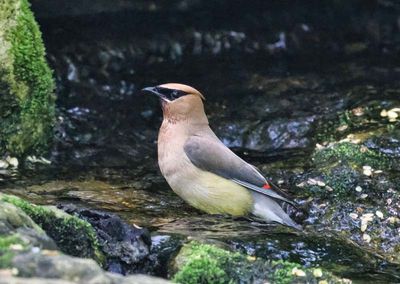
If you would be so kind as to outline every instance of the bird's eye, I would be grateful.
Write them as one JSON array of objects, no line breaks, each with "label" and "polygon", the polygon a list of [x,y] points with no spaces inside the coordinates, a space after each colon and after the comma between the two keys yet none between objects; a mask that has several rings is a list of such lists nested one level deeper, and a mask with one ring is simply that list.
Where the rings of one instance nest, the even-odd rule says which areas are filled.
[{"label": "bird's eye", "polygon": [[175,99],[180,97],[180,93],[176,90],[174,90],[171,95],[171,97]]}]

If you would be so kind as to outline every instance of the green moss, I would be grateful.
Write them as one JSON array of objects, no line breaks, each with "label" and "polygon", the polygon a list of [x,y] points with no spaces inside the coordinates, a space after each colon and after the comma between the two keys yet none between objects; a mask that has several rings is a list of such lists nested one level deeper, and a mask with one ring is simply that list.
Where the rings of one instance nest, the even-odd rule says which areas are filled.
[{"label": "green moss", "polygon": [[0,0],[0,39],[2,43],[0,50],[0,59],[2,63],[0,70],[0,90],[2,94],[0,101],[0,150],[5,150],[15,155],[21,155],[31,152],[40,152],[46,148],[52,136],[52,130],[54,122],[54,106],[55,98],[53,94],[54,84],[51,71],[45,59],[45,51],[39,28],[30,9],[28,0]]},{"label": "green moss", "polygon": [[[197,242],[192,242],[184,245],[175,260],[175,267],[178,271],[173,278],[174,282],[187,284],[196,283],[259,283],[266,282],[279,284],[296,283],[316,283],[320,280],[327,280],[331,283],[340,283],[342,280],[334,276],[331,273],[319,269],[320,273],[324,274],[315,276],[313,268],[303,268],[298,264],[285,261],[268,261],[261,259],[250,258],[245,255],[228,251],[209,244],[201,244]],[[294,269],[301,270],[302,275],[296,274]]]},{"label": "green moss", "polygon": [[173,281],[180,283],[194,283],[234,283],[229,274],[229,265],[233,265],[238,261],[243,261],[243,260],[240,254],[234,254],[211,245],[201,244],[195,242],[183,248],[181,252],[180,259],[184,261],[183,267],[174,276]]},{"label": "green moss", "polygon": [[0,236],[0,269],[10,267],[13,257],[17,254],[12,250],[11,246],[14,245],[21,245],[23,249],[26,245],[20,238],[17,234],[12,234],[14,235]]},{"label": "green moss", "polygon": [[355,168],[359,168],[366,165],[370,166],[376,169],[385,169],[390,167],[390,161],[387,157],[382,154],[373,151],[363,146],[357,144],[346,142],[342,142],[340,143],[336,143],[329,147],[316,151],[313,155],[313,161],[316,166],[327,166],[331,167],[333,163],[334,164],[347,164]]},{"label": "green moss", "polygon": [[337,114],[336,117],[332,117],[328,120],[319,121],[319,125],[317,125],[317,129],[316,131],[315,138],[319,143],[324,142],[331,142],[337,140],[341,138],[348,134],[353,124],[352,119],[351,113],[348,111],[344,111],[344,112]]},{"label": "green moss", "polygon": [[305,188],[306,192],[323,197],[355,197],[359,196],[354,189],[359,185],[364,189],[363,193],[374,192],[374,188],[372,186],[371,177],[365,175],[363,167],[368,166],[375,170],[380,170],[389,171],[395,167],[396,163],[394,159],[389,157],[382,153],[369,149],[363,145],[356,144],[348,142],[340,142],[321,149],[316,149],[312,156],[313,168],[316,169],[304,177],[311,179],[323,181],[328,187],[320,186],[313,184],[306,184]]},{"label": "green moss", "polygon": [[65,213],[57,209],[52,209],[47,207],[34,205],[17,197],[8,195],[2,195],[2,200],[12,204],[20,208],[52,238],[60,249],[62,252],[75,256],[93,258],[102,264],[104,258],[99,248],[97,237],[93,227],[87,222],[74,216]]},{"label": "green moss", "polygon": [[273,261],[274,271],[271,279],[273,283],[286,284],[290,283],[293,281],[294,277],[292,273],[292,272],[294,268],[298,268],[301,267],[297,264],[285,261],[275,261],[274,263]]}]

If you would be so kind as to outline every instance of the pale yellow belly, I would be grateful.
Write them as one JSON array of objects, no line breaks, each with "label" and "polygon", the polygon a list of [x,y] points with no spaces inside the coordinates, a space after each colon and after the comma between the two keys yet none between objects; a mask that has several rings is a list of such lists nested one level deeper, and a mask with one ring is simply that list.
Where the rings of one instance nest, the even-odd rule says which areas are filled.
[{"label": "pale yellow belly", "polygon": [[186,175],[177,175],[166,179],[173,190],[184,200],[194,207],[211,214],[228,214],[236,216],[241,216],[246,215],[251,212],[253,205],[253,198],[250,192],[245,188],[231,181],[208,172],[198,170],[194,173],[190,175],[190,171],[186,171]]}]

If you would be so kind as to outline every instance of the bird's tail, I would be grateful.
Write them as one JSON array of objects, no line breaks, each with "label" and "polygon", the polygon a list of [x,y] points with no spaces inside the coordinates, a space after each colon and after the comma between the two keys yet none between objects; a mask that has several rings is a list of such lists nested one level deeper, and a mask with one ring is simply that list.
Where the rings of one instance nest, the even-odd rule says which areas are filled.
[{"label": "bird's tail", "polygon": [[252,213],[256,216],[270,222],[277,222],[284,225],[294,228],[298,230],[302,230],[302,227],[292,220],[290,217],[275,200],[259,193],[253,192],[253,196],[254,202],[253,209]]}]

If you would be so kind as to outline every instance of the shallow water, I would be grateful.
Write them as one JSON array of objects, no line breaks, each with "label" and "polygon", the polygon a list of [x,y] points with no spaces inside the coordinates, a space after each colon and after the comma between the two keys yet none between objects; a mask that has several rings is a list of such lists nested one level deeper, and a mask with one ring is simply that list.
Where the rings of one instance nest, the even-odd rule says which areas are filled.
[{"label": "shallow water", "polygon": [[[65,179],[45,177],[35,180],[21,176],[14,180],[2,185],[1,191],[23,197],[35,203],[53,205],[74,204],[81,207],[97,209],[116,213],[129,223],[149,228],[152,233],[155,248],[165,241],[165,246],[174,251],[177,245],[187,238],[221,242],[233,249],[252,255],[269,259],[283,259],[300,263],[306,266],[323,267],[343,277],[347,277],[360,282],[373,279],[378,283],[397,282],[399,278],[398,267],[389,264],[376,252],[362,247],[343,236],[339,232],[308,225],[305,231],[301,232],[294,231],[278,225],[270,224],[261,224],[245,218],[233,218],[226,216],[204,214],[190,207],[174,194],[163,180],[156,176],[151,176],[136,178],[129,169],[102,169],[100,175],[98,169],[82,169],[79,175]],[[172,241],[169,245],[167,235],[179,241]],[[166,276],[162,270],[160,276]]]}]

